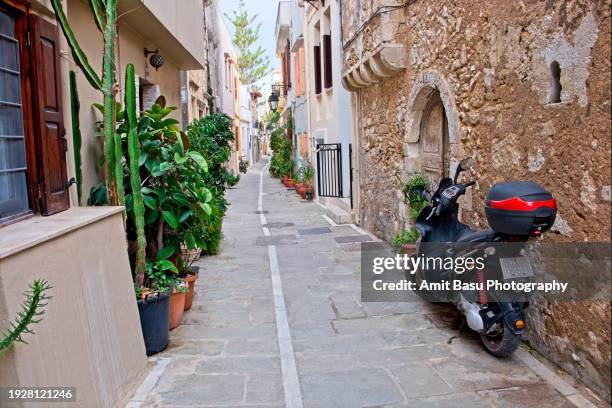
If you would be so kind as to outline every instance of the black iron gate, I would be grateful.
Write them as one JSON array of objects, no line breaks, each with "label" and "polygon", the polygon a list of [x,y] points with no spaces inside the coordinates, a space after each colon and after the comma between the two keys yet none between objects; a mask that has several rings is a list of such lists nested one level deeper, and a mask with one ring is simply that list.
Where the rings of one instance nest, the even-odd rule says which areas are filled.
[{"label": "black iron gate", "polygon": [[321,197],[343,197],[342,178],[342,155],[340,142],[331,144],[318,144],[316,148],[317,154],[317,167],[318,195]]}]

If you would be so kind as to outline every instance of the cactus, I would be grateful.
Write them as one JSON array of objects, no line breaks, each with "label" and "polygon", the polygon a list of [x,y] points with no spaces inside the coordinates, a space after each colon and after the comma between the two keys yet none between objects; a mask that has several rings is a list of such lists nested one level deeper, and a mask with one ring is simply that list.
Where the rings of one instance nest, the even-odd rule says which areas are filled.
[{"label": "cactus", "polygon": [[77,190],[78,204],[81,205],[82,191],[82,166],[81,155],[82,139],[80,129],[80,119],[79,121],[80,105],[76,81],[76,76],[75,72],[71,70],[69,74],[70,95],[71,105],[72,131],[73,143],[73,149],[75,168],[75,174]]},{"label": "cactus", "polygon": [[102,81],[89,63],[88,59],[78,42],[63,10],[61,0],[50,0],[55,13],[57,21],[64,34],[73,54],[75,62],[82,70],[89,83],[96,89],[102,91],[104,98],[104,141],[105,173],[109,202],[113,205],[120,204],[117,189],[117,178],[123,175],[116,174],[115,143],[115,129],[116,117],[115,96],[117,91],[115,77],[115,49],[114,45],[116,34],[116,0],[89,0],[96,24],[103,33],[104,43],[103,66]]},{"label": "cactus", "polygon": [[122,160],[123,156],[122,138],[121,134],[115,132],[114,137],[114,150],[116,182],[117,200],[119,205],[124,206],[125,202],[124,177],[123,164]]},{"label": "cactus", "polygon": [[135,74],[133,64],[128,64],[126,68],[125,89],[125,101],[126,121],[128,130],[127,135],[130,176],[130,183],[132,192],[134,221],[136,227],[137,239],[137,248],[135,274],[137,286],[142,286],[144,282],[145,271],[146,249],[145,224],[144,215],[145,211],[143,199],[141,191],[141,181],[139,165],[140,153],[140,149],[136,119],[136,105]]},{"label": "cactus", "polygon": [[25,300],[23,303],[22,309],[17,315],[14,321],[10,323],[10,327],[3,333],[0,339],[0,352],[7,349],[11,348],[15,342],[27,343],[23,338],[23,334],[35,334],[31,326],[40,323],[45,312],[45,307],[47,306],[47,302],[50,298],[47,293],[51,287],[46,280],[36,279],[30,286],[29,291],[24,292]]},{"label": "cactus", "polygon": [[61,0],[51,0],[51,3],[56,15],[57,21],[61,28],[72,51],[76,63],[83,71],[90,84],[96,89],[101,90],[102,88],[102,83],[95,71],[90,65],[86,55],[79,45],[73,32],[68,22],[62,7]]},{"label": "cactus", "polygon": [[103,69],[102,82],[102,90],[104,97],[104,106],[105,110],[104,121],[104,145],[106,165],[107,182],[110,202],[114,205],[120,204],[117,191],[118,178],[123,177],[122,171],[119,175],[115,170],[120,158],[115,157],[116,106],[115,71],[115,49],[114,45],[116,33],[116,0],[106,0],[106,22],[103,33],[104,41]]}]

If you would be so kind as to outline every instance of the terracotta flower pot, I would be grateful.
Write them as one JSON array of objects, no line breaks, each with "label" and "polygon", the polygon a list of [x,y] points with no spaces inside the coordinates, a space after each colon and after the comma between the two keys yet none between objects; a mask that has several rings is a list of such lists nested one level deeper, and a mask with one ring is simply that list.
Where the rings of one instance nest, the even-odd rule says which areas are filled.
[{"label": "terracotta flower pot", "polygon": [[282,177],[281,180],[282,184],[286,186],[288,178],[290,178],[286,175]]},{"label": "terracotta flower pot", "polygon": [[198,272],[187,275],[184,279],[188,286],[188,292],[186,292],[185,303],[184,309],[185,311],[189,310],[192,306],[193,300],[195,293],[195,281],[198,279],[199,275]]},{"label": "terracotta flower pot", "polygon": [[184,313],[185,305],[186,293],[174,290],[170,296],[169,315],[169,329],[172,330],[180,325]]},{"label": "terracotta flower pot", "polygon": [[289,188],[293,188],[295,185],[294,181],[292,180],[294,179],[288,178],[286,183],[285,185]]},{"label": "terracotta flower pot", "polygon": [[299,194],[301,198],[305,199],[306,197],[305,191],[306,193],[306,187],[303,183],[296,186],[296,190],[298,194]]},{"label": "terracotta flower pot", "polygon": [[400,252],[403,254],[411,255],[415,254],[416,250],[416,244],[407,244],[407,243],[401,245]]}]

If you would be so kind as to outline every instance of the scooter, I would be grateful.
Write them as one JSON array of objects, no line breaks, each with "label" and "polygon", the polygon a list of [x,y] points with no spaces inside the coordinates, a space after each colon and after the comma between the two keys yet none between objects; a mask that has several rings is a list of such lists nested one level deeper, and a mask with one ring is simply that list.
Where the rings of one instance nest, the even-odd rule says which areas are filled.
[{"label": "scooter", "polygon": [[[480,334],[482,343],[488,352],[498,357],[508,357],[518,348],[526,326],[524,309],[529,302],[487,291],[484,284],[493,274],[504,268],[504,258],[495,255],[496,243],[515,243],[507,246],[517,248],[514,260],[525,258],[520,250],[521,244],[534,237],[538,237],[552,227],[556,216],[557,203],[551,194],[535,183],[523,181],[498,183],[491,187],[487,197],[485,211],[490,229],[475,231],[458,220],[459,205],[457,201],[477,181],[458,182],[461,172],[471,167],[473,161],[469,159],[459,163],[453,179],[444,177],[432,197],[425,196],[431,202],[420,213],[416,221],[416,227],[422,237],[418,240],[416,255],[422,257],[451,256],[456,259],[468,255],[487,259],[486,268],[459,273],[452,271],[442,271],[421,267],[406,276],[419,287],[423,281],[439,281],[460,278],[462,282],[481,283],[467,287],[472,289],[449,290],[444,301],[452,301],[464,315],[468,326]],[[427,300],[442,301],[426,291],[416,291]],[[521,263],[513,262],[514,269]]]}]

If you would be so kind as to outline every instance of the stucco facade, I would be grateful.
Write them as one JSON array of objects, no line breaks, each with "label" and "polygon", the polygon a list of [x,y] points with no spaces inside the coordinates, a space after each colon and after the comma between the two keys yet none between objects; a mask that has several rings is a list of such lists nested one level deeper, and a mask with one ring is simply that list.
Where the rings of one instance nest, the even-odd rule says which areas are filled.
[{"label": "stucco facade", "polygon": [[[354,112],[358,138],[359,217],[363,226],[387,240],[411,223],[397,180],[417,171],[433,180],[452,172],[460,159],[471,156],[476,160],[471,177],[479,181],[462,203],[461,219],[476,228],[488,227],[483,208],[487,191],[497,181],[532,180],[546,187],[558,199],[559,211],[553,232],[545,239],[573,241],[610,241],[610,2],[553,2],[417,1],[407,5],[402,2],[351,0],[342,2],[343,83],[353,94],[356,101]],[[539,350],[609,398],[610,368],[610,304],[602,303],[552,304],[543,299],[529,308],[531,321],[529,339]],[[434,160],[428,156],[430,136],[439,135],[440,155]]]},{"label": "stucco facade", "polygon": [[[307,76],[308,115],[311,155],[311,161],[316,168],[317,159],[316,154],[316,146],[320,144],[337,143],[341,144],[341,163],[342,198],[322,197],[316,198],[324,205],[335,207],[331,215],[339,221],[334,215],[340,212],[350,215],[352,211],[350,204],[350,197],[352,189],[350,181],[350,161],[349,156],[350,146],[353,142],[352,119],[351,109],[352,105],[351,95],[342,85],[342,50],[341,35],[342,31],[340,2],[334,1],[322,2],[318,1],[315,6],[305,3],[304,46],[306,56]],[[329,62],[331,77],[326,84],[322,86],[320,91],[316,89],[316,66],[315,53],[318,49],[320,53],[322,71],[326,60],[324,48],[325,35],[330,37],[331,57]],[[321,79],[325,82],[325,72],[321,72]],[[350,219],[345,216],[342,221]]]},{"label": "stucco facade", "polygon": [[[36,329],[36,334],[27,338],[29,345],[19,345],[0,356],[0,383],[6,386],[77,386],[77,406],[121,406],[148,373],[147,363],[134,292],[121,208],[111,207],[79,207],[75,185],[70,188],[71,208],[47,217],[32,214],[31,218],[2,227],[0,235],[0,327],[6,328],[21,306],[23,292],[35,278],[45,278],[53,288],[45,317]],[[116,100],[123,101],[125,66],[134,63],[137,79],[139,109],[148,109],[158,95],[164,95],[168,106],[181,107],[181,71],[204,69],[204,7],[200,0],[187,0],[179,2],[125,0],[119,2],[116,53],[117,80],[120,90]],[[91,105],[102,101],[102,93],[93,89],[76,64],[64,36],[58,28],[57,42],[59,46],[58,81],[51,84],[57,98],[61,92],[63,125],[65,129],[67,174],[57,175],[67,181],[75,176],[68,74],[70,70],[76,71],[80,105],[80,129],[82,136],[83,197],[80,204],[85,204],[91,187],[102,182],[100,114]],[[65,0],[64,9],[71,27],[91,65],[101,75],[103,41],[85,1]],[[55,16],[48,0],[20,1],[20,18],[35,15],[55,25]],[[145,49],[159,51],[166,62],[157,70],[150,65]],[[172,116],[181,121],[181,112],[179,108]],[[107,241],[96,245],[101,236]],[[54,76],[47,76],[46,81],[54,81]]]}]

